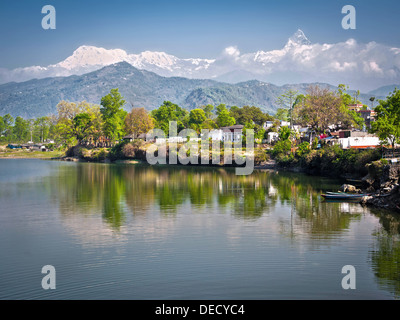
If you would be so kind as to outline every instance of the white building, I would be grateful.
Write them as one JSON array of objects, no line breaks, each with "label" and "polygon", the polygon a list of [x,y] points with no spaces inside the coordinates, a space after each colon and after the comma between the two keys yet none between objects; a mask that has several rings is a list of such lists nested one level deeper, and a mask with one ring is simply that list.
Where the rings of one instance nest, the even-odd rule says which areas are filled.
[{"label": "white building", "polygon": [[263,128],[266,130],[267,130],[273,126],[274,124],[274,122],[272,121],[267,121],[263,124]]},{"label": "white building", "polygon": [[232,125],[234,126],[222,127],[219,129],[215,129],[210,131],[208,135],[211,140],[216,141],[228,141],[235,142],[240,141],[242,140],[243,132],[242,133],[244,126],[242,125]]}]

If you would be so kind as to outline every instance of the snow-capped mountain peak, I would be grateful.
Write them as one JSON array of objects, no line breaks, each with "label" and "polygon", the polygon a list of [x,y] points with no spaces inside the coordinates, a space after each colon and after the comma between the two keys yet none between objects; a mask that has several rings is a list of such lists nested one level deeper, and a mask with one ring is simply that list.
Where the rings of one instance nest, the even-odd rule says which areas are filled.
[{"label": "snow-capped mountain peak", "polygon": [[128,54],[124,50],[120,49],[113,49],[109,50],[101,47],[89,46],[83,45],[76,49],[73,54],[63,61],[53,66],[58,67],[64,68],[68,70],[72,70],[82,68],[86,68],[92,66],[103,66],[127,60]]},{"label": "snow-capped mountain peak", "polygon": [[285,46],[285,48],[288,48],[301,45],[311,45],[311,43],[304,33],[301,29],[298,29],[288,40]]}]

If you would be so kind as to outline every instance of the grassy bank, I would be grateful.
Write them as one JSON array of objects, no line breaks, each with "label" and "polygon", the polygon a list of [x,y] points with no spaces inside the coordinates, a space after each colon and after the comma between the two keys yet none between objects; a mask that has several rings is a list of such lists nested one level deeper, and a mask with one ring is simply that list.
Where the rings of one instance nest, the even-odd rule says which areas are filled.
[{"label": "grassy bank", "polygon": [[63,151],[57,151],[59,150],[51,151],[45,151],[47,152],[39,151],[34,151],[18,149],[11,149],[7,148],[4,146],[0,146],[0,158],[19,159],[48,159],[60,157],[64,155],[66,153]]}]

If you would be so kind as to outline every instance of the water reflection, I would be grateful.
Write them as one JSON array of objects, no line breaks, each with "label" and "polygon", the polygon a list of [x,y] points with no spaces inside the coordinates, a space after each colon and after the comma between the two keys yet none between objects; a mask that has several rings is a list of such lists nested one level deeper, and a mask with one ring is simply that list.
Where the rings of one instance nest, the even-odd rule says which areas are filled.
[{"label": "water reflection", "polygon": [[[354,293],[381,295],[378,287],[396,297],[400,297],[400,216],[365,208],[356,203],[326,202],[320,196],[321,192],[336,190],[341,182],[298,174],[255,171],[249,176],[236,176],[234,170],[218,168],[201,168],[160,166],[46,162],[32,163],[33,168],[27,169],[28,163],[23,168],[30,172],[42,166],[42,174],[30,180],[0,185],[3,206],[9,214],[1,217],[4,225],[14,220],[17,231],[22,221],[39,234],[47,235],[46,230],[67,230],[64,251],[60,249],[59,237],[50,236],[49,245],[55,240],[55,252],[69,252],[75,243],[82,248],[88,264],[102,268],[105,264],[104,255],[121,266],[120,272],[131,277],[130,272],[134,267],[140,276],[135,281],[142,281],[158,275],[163,279],[171,279],[171,283],[187,283],[187,278],[206,283],[211,275],[204,270],[212,270],[217,280],[226,276],[225,288],[231,288],[232,279],[254,279],[246,288],[266,293],[272,280],[277,278],[277,270],[281,271],[281,280],[297,274],[300,282],[289,289],[298,297],[304,293],[304,284],[310,279],[309,291],[324,292],[326,286],[330,288],[334,298],[342,296],[335,271],[341,276],[339,266],[355,262],[368,265],[357,274],[357,281],[368,281],[368,289]],[[23,201],[29,203],[29,209],[24,215]],[[42,228],[44,220],[53,227]],[[164,275],[157,267],[166,265]],[[285,285],[290,286],[297,279],[291,279]],[[186,272],[185,282],[178,277]],[[249,264],[252,268],[252,275],[248,275]],[[258,287],[259,279],[267,279]],[[274,289],[279,290],[281,283],[277,283]],[[23,233],[10,231],[11,235]],[[262,293],[254,297],[266,297]],[[106,256],[115,251],[115,256]],[[319,276],[321,281],[312,281]],[[230,274],[224,271],[230,267]]]},{"label": "water reflection", "polygon": [[400,216],[387,213],[382,211],[374,210],[374,214],[378,216],[382,227],[377,230],[375,234],[375,241],[373,248],[370,252],[370,256],[372,267],[379,285],[386,290],[388,286],[398,300],[400,297]]},{"label": "water reflection", "polygon": [[[96,213],[101,212],[104,221],[116,231],[124,225],[128,212],[135,216],[144,215],[154,210],[155,205],[164,216],[174,216],[186,203],[192,212],[228,212],[237,218],[255,220],[278,208],[295,216],[295,224],[304,228],[303,232],[310,234],[327,234],[347,229],[351,220],[356,218],[362,212],[355,212],[349,208],[360,208],[357,204],[327,203],[320,200],[321,190],[331,190],[338,186],[334,181],[300,175],[279,173],[266,171],[257,171],[249,176],[237,176],[231,169],[214,169],[200,168],[121,165],[79,164],[75,167],[71,166],[60,167],[57,178],[51,177],[49,182],[53,185],[48,189],[53,190],[53,198],[58,200],[62,215]],[[349,207],[344,211],[344,205]]]}]

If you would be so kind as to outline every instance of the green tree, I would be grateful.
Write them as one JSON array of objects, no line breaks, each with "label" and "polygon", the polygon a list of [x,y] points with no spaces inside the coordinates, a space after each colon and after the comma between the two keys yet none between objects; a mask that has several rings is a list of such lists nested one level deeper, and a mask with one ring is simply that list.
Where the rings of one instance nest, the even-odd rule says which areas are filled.
[{"label": "green tree", "polygon": [[177,105],[169,101],[165,101],[159,108],[152,111],[151,114],[155,121],[155,127],[164,131],[167,136],[169,132],[169,121],[177,121],[177,127],[178,131],[179,131],[185,128],[185,124],[187,116],[188,116],[188,112]]},{"label": "green tree", "polygon": [[203,109],[206,117],[208,119],[212,119],[214,115],[213,113],[214,107],[213,105],[209,104],[205,106],[202,106],[201,109]]},{"label": "green tree", "polygon": [[90,135],[90,129],[92,125],[90,115],[87,113],[83,112],[75,116],[73,120],[74,132],[79,144],[84,140]]},{"label": "green tree", "polygon": [[287,126],[282,126],[284,127],[280,127],[279,132],[279,139],[282,140],[288,140],[290,137],[292,132],[290,128]]},{"label": "green tree", "polygon": [[383,141],[388,141],[394,150],[395,143],[399,142],[400,138],[400,91],[395,88],[394,92],[389,95],[386,100],[379,100],[379,105],[375,108],[376,114],[375,120],[372,124],[371,131],[378,134],[379,138]]},{"label": "green tree", "polygon": [[262,126],[266,121],[272,119],[269,115],[264,113],[259,107],[251,106],[244,106],[241,108],[235,106],[230,108],[230,113],[235,119],[237,124],[241,124],[244,125],[249,122],[254,122],[252,123],[259,125],[257,126]]},{"label": "green tree", "polygon": [[289,119],[289,111],[286,109],[282,108],[278,108],[275,115],[275,118],[282,121],[288,121]]},{"label": "green tree", "polygon": [[[337,127],[344,129],[350,129],[354,127],[360,129],[362,128],[365,123],[364,119],[360,115],[360,114],[354,111],[350,110],[348,106],[353,103],[353,99],[350,94],[347,93],[348,86],[339,83],[337,93],[341,99],[341,103],[339,113],[340,111],[340,115],[338,119]],[[360,103],[357,99],[356,103]]]},{"label": "green tree", "polygon": [[14,122],[14,118],[9,114],[7,114],[3,116],[3,134],[6,140],[9,141],[12,139],[13,128]]},{"label": "green tree", "polygon": [[5,131],[5,124],[2,116],[0,116],[0,140],[3,136]]},{"label": "green tree", "polygon": [[[283,109],[287,109],[288,111],[288,120],[291,122],[290,127],[292,127],[293,121],[293,115],[292,117],[293,110],[298,101],[297,99],[296,99],[298,95],[298,91],[296,90],[289,89],[284,93],[277,98],[276,103]],[[279,119],[282,120],[284,119]]]},{"label": "green tree", "polygon": [[22,117],[18,116],[17,118],[16,116],[15,123],[13,129],[14,139],[19,142],[24,142],[27,138],[29,134],[29,122],[23,119]]},{"label": "green tree", "polygon": [[[86,101],[79,102],[78,104],[70,102],[62,101],[57,105],[58,115],[54,117],[49,117],[50,129],[54,131],[56,140],[68,145],[74,145],[77,141],[81,142],[85,140],[90,143],[96,144],[103,134],[102,130],[103,126],[102,115],[100,111],[100,106],[87,103]],[[87,113],[88,117],[84,116],[80,117],[79,114]],[[90,122],[84,118],[88,119],[89,116]],[[55,126],[54,130],[51,126]],[[83,128],[87,125],[87,128]]]},{"label": "green tree", "polygon": [[49,132],[51,123],[50,124],[50,119],[47,117],[40,117],[36,119],[33,124],[34,126],[35,140],[37,141],[44,142],[48,137]]},{"label": "green tree", "polygon": [[203,124],[207,118],[203,109],[194,109],[190,111],[189,116],[189,125],[192,129],[196,130],[199,134],[203,126]]},{"label": "green tree", "polygon": [[230,126],[234,125],[236,122],[235,118],[231,116],[229,111],[224,104],[219,104],[221,105],[217,106],[217,117],[216,122],[219,127],[223,127]]},{"label": "green tree", "polygon": [[114,89],[111,89],[110,93],[101,99],[101,104],[100,111],[102,115],[103,121],[103,131],[104,135],[108,138],[110,143],[113,144],[117,140],[121,139],[125,133],[125,119],[127,112],[123,108],[126,102],[123,98],[119,92],[118,88]]}]

